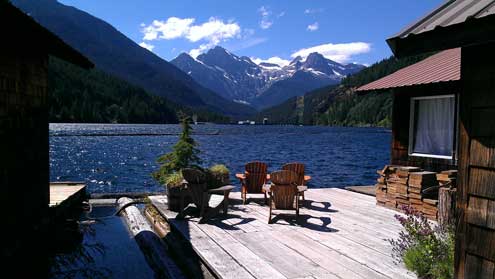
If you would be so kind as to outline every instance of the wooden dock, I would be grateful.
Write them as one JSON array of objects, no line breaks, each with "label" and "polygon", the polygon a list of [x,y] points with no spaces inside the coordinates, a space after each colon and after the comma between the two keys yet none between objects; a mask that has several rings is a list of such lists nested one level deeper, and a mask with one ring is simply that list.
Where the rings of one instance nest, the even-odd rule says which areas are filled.
[{"label": "wooden dock", "polygon": [[300,212],[299,225],[293,221],[292,212],[275,219],[275,224],[268,225],[268,207],[260,205],[263,199],[244,205],[240,202],[240,192],[230,194],[232,202],[227,216],[221,216],[205,224],[198,224],[198,218],[189,218],[185,220],[175,220],[176,213],[168,210],[166,196],[150,196],[151,202],[168,221],[173,229],[190,242],[192,247],[204,263],[218,278],[403,278],[416,278],[413,274],[407,271],[403,265],[395,265],[391,256],[391,247],[387,239],[396,237],[401,227],[393,217],[397,212],[374,205],[376,198],[340,189],[330,189],[309,189],[306,194],[306,202]]},{"label": "wooden dock", "polygon": [[50,185],[50,197],[49,206],[50,208],[59,207],[64,206],[62,207],[68,206],[74,202],[82,201],[86,193],[86,186],[84,183],[74,182],[51,182]]}]

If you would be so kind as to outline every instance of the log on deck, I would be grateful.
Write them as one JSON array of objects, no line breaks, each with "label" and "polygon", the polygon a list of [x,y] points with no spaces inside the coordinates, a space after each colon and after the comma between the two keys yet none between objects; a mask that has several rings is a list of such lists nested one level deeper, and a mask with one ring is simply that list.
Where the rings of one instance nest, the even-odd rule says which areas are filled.
[{"label": "log on deck", "polygon": [[191,243],[193,249],[214,274],[220,278],[400,278],[416,278],[413,274],[407,271],[403,265],[395,265],[391,256],[391,247],[387,239],[397,237],[400,227],[393,217],[397,212],[375,205],[375,198],[341,189],[310,189],[305,193],[306,201],[300,212],[299,225],[294,220],[294,212],[273,211],[276,213],[287,213],[275,218],[274,224],[268,225],[268,207],[261,205],[263,200],[261,195],[259,202],[255,199],[248,204],[242,205],[240,193],[231,193],[231,205],[227,216],[221,215],[205,224],[198,224],[198,218],[190,217],[184,220],[175,219],[177,214],[168,210],[166,196],[150,196],[151,202],[170,224],[171,228]]}]

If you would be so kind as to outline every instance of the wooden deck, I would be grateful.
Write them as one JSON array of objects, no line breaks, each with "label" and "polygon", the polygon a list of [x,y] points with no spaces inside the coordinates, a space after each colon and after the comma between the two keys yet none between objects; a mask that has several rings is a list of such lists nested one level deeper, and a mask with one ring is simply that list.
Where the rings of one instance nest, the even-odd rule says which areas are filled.
[{"label": "wooden deck", "polygon": [[[205,224],[199,224],[197,218],[190,218],[186,220],[175,220],[176,213],[167,210],[166,196],[154,196],[149,198],[163,216],[168,220],[172,227],[191,243],[193,248],[205,264],[220,278],[403,278],[416,278],[401,265],[395,265],[391,257],[391,247],[386,239],[397,237],[400,227],[393,217],[396,212],[388,209],[376,206],[374,197],[364,195],[340,189],[311,189],[306,192],[306,202],[300,213],[299,225],[295,223],[289,214],[276,218],[274,224],[268,225],[268,208],[252,201],[246,205],[241,205],[239,192],[230,194],[232,203],[227,216],[220,217]],[[262,203],[262,199],[254,201]]]},{"label": "wooden deck", "polygon": [[371,196],[375,196],[375,187],[374,185],[372,186],[348,186],[344,189],[354,192]]},{"label": "wooden deck", "polygon": [[74,201],[79,200],[84,197],[85,193],[86,185],[82,183],[62,182],[58,182],[56,183],[50,183],[50,198],[49,207],[54,208],[52,207],[57,207],[61,205],[66,203],[68,204]]}]

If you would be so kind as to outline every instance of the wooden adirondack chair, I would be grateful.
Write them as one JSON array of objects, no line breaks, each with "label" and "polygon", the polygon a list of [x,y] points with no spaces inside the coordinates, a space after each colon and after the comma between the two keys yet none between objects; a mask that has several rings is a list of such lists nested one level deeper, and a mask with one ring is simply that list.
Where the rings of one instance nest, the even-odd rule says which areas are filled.
[{"label": "wooden adirondack chair", "polygon": [[[206,176],[202,171],[195,169],[183,169],[182,172],[184,179],[187,183],[187,190],[191,197],[193,203],[199,211],[200,223],[205,221],[217,214],[222,208],[225,215],[227,213],[229,202],[229,194],[234,187],[230,185],[223,186],[215,189],[208,189]],[[181,214],[181,216],[186,215],[189,208],[188,206]]]},{"label": "wooden adirondack chair", "polygon": [[[305,165],[301,163],[289,163],[282,166],[282,170],[284,170],[291,171],[297,174],[297,185],[300,186],[306,186],[305,183]],[[300,195],[304,201],[305,200],[304,193],[305,192],[301,190]],[[305,187],[299,187],[300,190]],[[307,189],[307,188],[308,187],[304,188]]]},{"label": "wooden adirondack chair", "polygon": [[267,165],[262,162],[251,162],[245,165],[245,178],[241,179],[241,195],[244,205],[247,200],[247,193],[254,194],[264,194],[264,199],[265,205],[267,202],[267,195],[263,188],[266,182],[267,172]]},{"label": "wooden adirondack chair", "polygon": [[272,210],[296,210],[296,221],[299,216],[299,199],[298,180],[298,176],[295,172],[283,170],[271,173],[271,180],[272,184],[269,191],[269,218],[268,223],[271,224],[272,222]]}]

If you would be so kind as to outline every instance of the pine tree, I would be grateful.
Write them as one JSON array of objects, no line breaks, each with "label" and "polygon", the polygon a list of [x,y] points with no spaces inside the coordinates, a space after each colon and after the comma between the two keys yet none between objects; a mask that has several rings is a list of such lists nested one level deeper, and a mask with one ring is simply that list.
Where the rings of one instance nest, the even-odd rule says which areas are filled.
[{"label": "pine tree", "polygon": [[194,167],[198,168],[201,161],[199,157],[200,150],[197,148],[197,144],[191,136],[192,132],[192,128],[190,124],[190,118],[187,116],[182,116],[181,122],[182,132],[177,143],[173,146],[172,151],[159,157],[158,162],[160,165],[160,169],[153,173],[153,177],[162,184],[164,184],[166,177],[185,168]]}]

